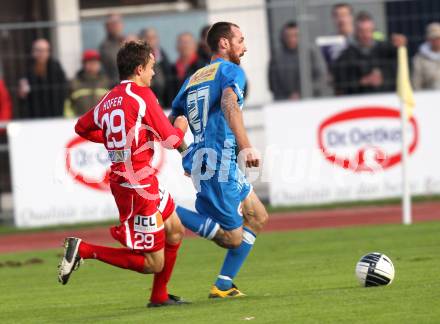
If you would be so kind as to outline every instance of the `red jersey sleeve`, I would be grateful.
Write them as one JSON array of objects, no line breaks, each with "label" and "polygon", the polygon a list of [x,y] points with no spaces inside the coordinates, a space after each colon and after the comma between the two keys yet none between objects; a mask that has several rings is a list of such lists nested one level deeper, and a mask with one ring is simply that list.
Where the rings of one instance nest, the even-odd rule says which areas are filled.
[{"label": "red jersey sleeve", "polygon": [[147,125],[151,126],[154,130],[159,136],[162,144],[165,148],[170,149],[175,149],[179,147],[182,142],[184,137],[184,133],[179,129],[172,126],[159,104],[157,99],[151,89],[147,88],[145,94],[144,99],[146,103],[146,111],[144,121]]},{"label": "red jersey sleeve", "polygon": [[104,143],[104,139],[102,131],[95,121],[95,109],[92,109],[80,117],[75,126],[75,132],[80,136],[90,141],[98,143]]}]

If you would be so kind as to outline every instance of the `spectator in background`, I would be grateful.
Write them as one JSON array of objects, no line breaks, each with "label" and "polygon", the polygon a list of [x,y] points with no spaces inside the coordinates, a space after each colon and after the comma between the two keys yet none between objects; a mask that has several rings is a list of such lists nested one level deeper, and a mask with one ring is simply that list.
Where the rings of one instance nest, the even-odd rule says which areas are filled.
[{"label": "spectator in background", "polygon": [[200,60],[206,65],[210,64],[211,58],[211,51],[209,46],[207,43],[206,38],[211,25],[207,25],[202,28],[200,32],[200,36],[197,53],[198,53]]},{"label": "spectator in background", "polygon": [[87,50],[83,52],[82,63],[82,68],[71,82],[71,92],[65,106],[65,117],[73,117],[82,115],[96,105],[103,96],[107,93],[110,88],[110,82],[106,75],[102,71],[101,66],[100,55],[98,51],[94,50]]},{"label": "spectator in background", "polygon": [[353,16],[354,12],[353,8],[350,4],[346,3],[335,4],[332,8],[332,18],[335,25],[337,31],[337,35],[343,36],[348,40],[353,38],[354,26],[354,18]]},{"label": "spectator in background", "polygon": [[197,44],[195,39],[192,34],[188,32],[184,32],[179,35],[177,39],[177,46],[178,58],[172,69],[173,78],[174,82],[174,86],[173,97],[175,96],[186,79],[194,73],[200,68],[204,66],[204,62],[199,59],[197,52]]},{"label": "spectator in background", "polygon": [[356,17],[355,30],[355,37],[352,43],[342,53],[332,66],[332,73],[334,77],[335,93],[339,95],[350,94],[357,94],[378,92],[391,91],[395,91],[396,67],[397,54],[394,46],[406,43],[406,38],[402,35],[393,35],[393,44],[374,39],[375,24],[369,13],[362,12]]},{"label": "spectator in background", "polygon": [[335,42],[323,48],[325,58],[328,64],[330,64],[335,61],[348,46],[353,39],[354,25],[353,8],[350,4],[346,3],[337,3],[332,8],[332,19],[336,29],[338,38],[334,38]]},{"label": "spectator in background", "polygon": [[[327,64],[329,67],[354,40],[354,9],[349,3],[339,3],[332,6],[331,16],[336,30],[336,35],[328,36],[322,36],[317,38],[317,43],[320,48]],[[384,40],[384,34],[376,30],[373,34],[373,38],[376,40]]]},{"label": "spectator in background", "polygon": [[427,41],[421,45],[418,52],[413,59],[413,85],[416,90],[423,89],[440,89],[440,23],[435,22],[428,25],[426,33],[426,37]]},{"label": "spectator in background", "polygon": [[[298,28],[296,22],[288,22],[283,27],[281,33],[281,40],[282,46],[280,50],[271,60],[269,67],[269,83],[270,89],[273,94],[275,100],[283,100],[288,99],[293,100],[297,100],[301,98],[300,74],[300,66],[298,48]],[[312,80],[314,88],[313,91],[314,96],[319,96],[323,94],[326,80],[326,73],[324,64],[321,57],[315,48],[310,51]]]},{"label": "spectator in background", "polygon": [[118,51],[120,47],[124,41],[123,28],[124,28],[122,19],[120,15],[112,14],[107,17],[105,25],[107,35],[105,40],[101,44],[99,47],[99,51],[100,53],[104,71],[110,80],[112,85],[112,86],[116,85],[119,81],[118,71],[116,61],[116,56]]},{"label": "spectator in background", "polygon": [[23,101],[24,110],[20,113],[20,117],[27,118],[59,117],[63,115],[64,102],[67,96],[68,90],[68,86],[64,71],[58,61],[50,57],[50,43],[45,39],[38,39],[33,42],[32,49],[32,57],[28,65],[25,77],[19,80],[18,91],[19,98]]},{"label": "spectator in background", "polygon": [[148,28],[141,31],[140,35],[140,39],[144,40],[151,46],[153,50],[153,54],[155,58],[155,69],[154,67],[155,75],[153,79],[152,78],[151,88],[156,95],[160,103],[161,107],[171,107],[171,103],[173,99],[174,91],[169,87],[174,87],[173,80],[172,71],[172,67],[168,57],[160,45],[160,40],[158,34],[156,30],[152,28]]}]

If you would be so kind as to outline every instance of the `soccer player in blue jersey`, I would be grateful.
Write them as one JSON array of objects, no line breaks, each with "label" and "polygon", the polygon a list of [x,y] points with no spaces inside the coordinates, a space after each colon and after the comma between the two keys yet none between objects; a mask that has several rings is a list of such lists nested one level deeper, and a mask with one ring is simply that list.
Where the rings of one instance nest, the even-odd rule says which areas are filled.
[{"label": "soccer player in blue jersey", "polygon": [[183,225],[200,236],[213,241],[228,250],[219,275],[209,294],[209,298],[219,298],[244,296],[232,282],[253,246],[257,235],[268,220],[268,213],[239,168],[237,161],[244,160],[246,167],[258,167],[261,160],[249,140],[244,126],[242,113],[243,101],[243,90],[245,86],[245,75],[240,66],[240,59],[246,51],[243,34],[237,25],[227,22],[218,22],[211,27],[206,38],[213,54],[210,64],[200,69],[186,80],[173,102],[170,118],[172,122],[181,114],[187,118],[195,140],[183,154],[183,166],[186,173],[190,175],[197,190],[196,212],[180,207],[176,208]]}]

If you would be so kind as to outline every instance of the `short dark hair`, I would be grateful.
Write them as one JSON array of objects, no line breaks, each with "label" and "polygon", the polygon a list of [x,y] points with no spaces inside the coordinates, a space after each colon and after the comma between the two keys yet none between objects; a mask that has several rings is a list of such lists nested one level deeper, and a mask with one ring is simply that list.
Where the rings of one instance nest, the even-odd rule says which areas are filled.
[{"label": "short dark hair", "polygon": [[119,50],[117,54],[117,63],[119,75],[120,80],[124,80],[128,78],[134,74],[134,69],[140,65],[145,66],[148,62],[153,49],[144,41],[131,41],[123,44]]},{"label": "short dark hair", "polygon": [[334,15],[336,11],[337,10],[341,8],[348,8],[351,14],[355,13],[354,12],[353,7],[348,3],[338,3],[332,6],[332,15]]},{"label": "short dark hair", "polygon": [[372,16],[369,12],[365,11],[360,11],[356,17],[355,21],[358,22],[373,21],[373,17]]},{"label": "short dark hair", "polygon": [[298,28],[298,25],[296,21],[289,21],[284,24],[282,29],[283,31],[290,28]]},{"label": "short dark hair", "polygon": [[232,37],[232,29],[231,31],[232,26],[239,28],[239,26],[233,23],[227,22],[218,22],[214,24],[213,24],[209,30],[207,36],[207,42],[212,52],[214,52],[218,51],[218,44],[220,39],[223,38],[231,39]]}]

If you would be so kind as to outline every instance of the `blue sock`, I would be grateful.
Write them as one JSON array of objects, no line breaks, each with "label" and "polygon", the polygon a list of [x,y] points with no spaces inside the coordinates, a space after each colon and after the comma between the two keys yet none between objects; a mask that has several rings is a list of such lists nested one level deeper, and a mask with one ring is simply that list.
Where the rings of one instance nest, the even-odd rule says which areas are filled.
[{"label": "blue sock", "polygon": [[226,255],[220,274],[216,280],[215,285],[221,290],[229,290],[232,286],[232,282],[234,278],[238,273],[248,255],[252,248],[256,238],[256,236],[249,228],[243,227],[243,240],[241,244],[238,248],[234,249],[229,249]]},{"label": "blue sock", "polygon": [[190,230],[200,236],[206,238],[210,240],[214,237],[220,227],[219,224],[209,217],[203,214],[198,213],[179,206],[177,206],[176,211],[183,225]]}]

